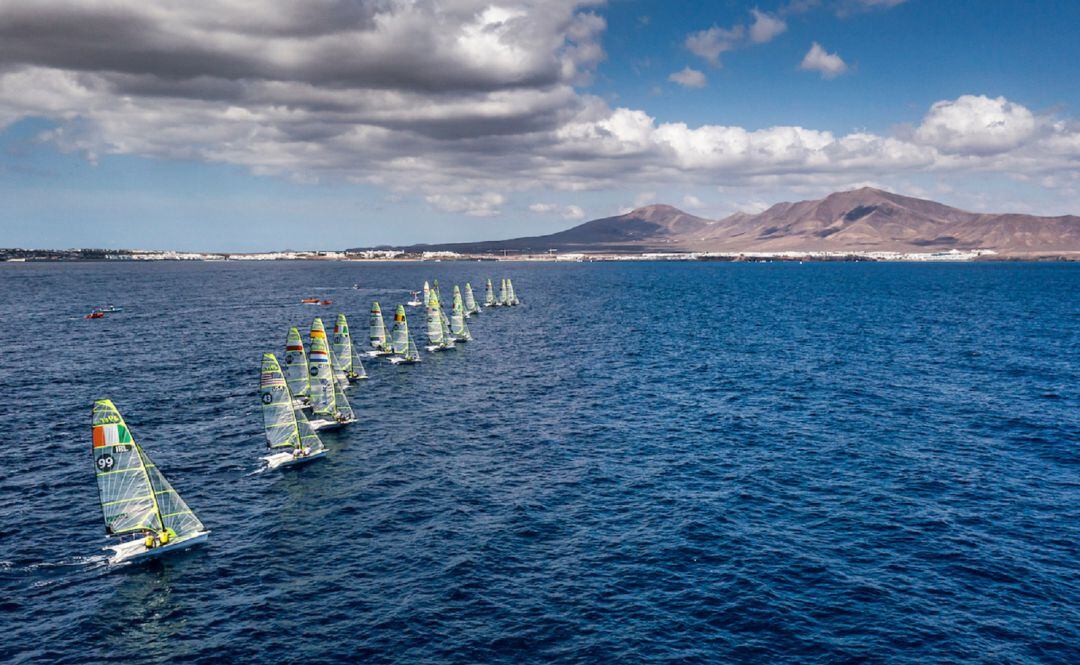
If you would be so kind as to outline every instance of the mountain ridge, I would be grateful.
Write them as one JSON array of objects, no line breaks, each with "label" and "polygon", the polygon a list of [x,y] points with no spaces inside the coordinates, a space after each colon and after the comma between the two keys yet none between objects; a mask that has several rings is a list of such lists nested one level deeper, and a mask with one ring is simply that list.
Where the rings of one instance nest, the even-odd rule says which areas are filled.
[{"label": "mountain ridge", "polygon": [[417,245],[401,248],[410,251],[455,251],[463,253],[542,252],[553,250],[568,252],[781,252],[785,251],[836,252],[884,251],[918,253],[953,250],[993,250],[1001,253],[1080,252],[1080,217],[1073,215],[1045,217],[1015,213],[974,213],[926,199],[925,200],[868,187],[831,194],[821,199],[778,203],[757,214],[738,212],[717,221],[696,216],[666,204],[651,204],[620,215],[592,220],[553,234],[481,242]]}]

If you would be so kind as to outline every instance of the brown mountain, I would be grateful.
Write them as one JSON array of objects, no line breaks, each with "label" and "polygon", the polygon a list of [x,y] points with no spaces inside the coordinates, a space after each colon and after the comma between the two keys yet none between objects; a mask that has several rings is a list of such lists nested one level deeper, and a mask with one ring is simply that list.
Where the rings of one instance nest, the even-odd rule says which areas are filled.
[{"label": "brown mountain", "polygon": [[446,250],[464,252],[543,252],[548,250],[608,252],[695,251],[732,252],[821,251],[881,251],[924,252],[954,249],[991,249],[1004,254],[1030,254],[1080,251],[1080,216],[1042,217],[1029,215],[972,213],[934,202],[869,188],[831,194],[823,199],[777,204],[758,214],[736,213],[718,221],[697,217],[666,205],[650,205],[622,215],[594,220],[551,235],[496,241],[408,247],[412,250]]}]

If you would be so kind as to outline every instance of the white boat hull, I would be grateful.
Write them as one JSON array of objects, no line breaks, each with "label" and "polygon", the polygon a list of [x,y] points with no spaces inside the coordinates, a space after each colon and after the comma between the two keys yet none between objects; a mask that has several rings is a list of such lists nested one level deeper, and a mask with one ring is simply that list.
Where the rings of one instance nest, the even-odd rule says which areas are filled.
[{"label": "white boat hull", "polygon": [[421,362],[420,359],[409,359],[399,356],[394,357],[390,358],[389,362],[394,365],[405,364],[415,364]]},{"label": "white boat hull", "polygon": [[430,352],[437,352],[450,350],[454,350],[456,347],[452,345],[441,346],[443,345],[431,345],[424,347]]},{"label": "white boat hull", "polygon": [[109,563],[113,565],[124,563],[134,563],[151,560],[172,552],[182,550],[204,542],[208,539],[209,531],[202,531],[187,537],[174,539],[167,544],[155,548],[147,549],[142,539],[133,540],[115,545],[107,546],[104,550],[111,550],[115,553],[109,559]]},{"label": "white boat hull", "polygon": [[322,458],[326,455],[328,450],[324,449],[317,452],[304,456],[296,457],[290,452],[275,453],[261,458],[267,462],[267,468],[271,470],[284,467],[297,466]]},{"label": "white boat hull", "polygon": [[343,421],[319,419],[314,420],[310,420],[309,423],[314,431],[332,431],[340,429],[345,426],[353,423],[356,419],[341,422]]}]

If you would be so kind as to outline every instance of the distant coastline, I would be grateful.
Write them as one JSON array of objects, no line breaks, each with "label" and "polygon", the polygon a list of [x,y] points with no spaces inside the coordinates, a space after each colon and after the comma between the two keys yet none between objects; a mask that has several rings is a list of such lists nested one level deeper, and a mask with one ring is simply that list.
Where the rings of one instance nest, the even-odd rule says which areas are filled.
[{"label": "distant coastline", "polygon": [[492,261],[563,262],[645,261],[700,262],[901,262],[1080,261],[1080,252],[997,252],[993,250],[951,250],[931,252],[846,251],[710,252],[536,252],[463,253],[448,251],[411,252],[399,250],[293,251],[245,253],[237,252],[180,252],[168,250],[42,249],[0,248],[0,262],[14,263],[69,262],[114,262],[181,261],[211,262],[232,261],[346,261],[359,262]]}]

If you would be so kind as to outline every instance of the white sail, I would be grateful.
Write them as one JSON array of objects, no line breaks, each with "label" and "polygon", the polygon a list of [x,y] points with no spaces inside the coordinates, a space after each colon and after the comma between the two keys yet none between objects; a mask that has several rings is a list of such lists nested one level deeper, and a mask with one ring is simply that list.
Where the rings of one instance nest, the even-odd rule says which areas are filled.
[{"label": "white sail", "polygon": [[509,305],[509,301],[507,291],[507,282],[505,278],[501,280],[500,290],[497,305],[504,306]]},{"label": "white sail", "polygon": [[438,299],[432,295],[427,308],[427,333],[429,341],[432,345],[443,345],[445,339],[443,333],[443,326]]},{"label": "white sail", "polygon": [[450,317],[449,329],[455,340],[460,341],[470,341],[472,338],[466,323],[464,305],[459,289],[455,284],[453,294],[453,304]]},{"label": "white sail", "polygon": [[341,368],[347,375],[351,375],[353,371],[354,358],[353,357],[353,347],[347,319],[343,312],[338,314],[333,331],[333,342],[331,348],[338,361]]},{"label": "white sail", "polygon": [[486,280],[485,303],[485,307],[491,307],[496,306],[496,301],[493,286],[490,278]]},{"label": "white sail", "polygon": [[404,307],[399,304],[395,312],[392,333],[392,343],[395,354],[403,355],[407,352],[409,344],[409,330]]},{"label": "white sail", "polygon": [[473,291],[469,282],[466,282],[464,289],[464,301],[465,311],[467,315],[472,315],[477,314],[481,311],[476,302]]},{"label": "white sail", "polygon": [[508,304],[512,306],[520,304],[516,297],[511,279],[507,278],[506,282],[507,284]]},{"label": "white sail", "polygon": [[440,303],[438,308],[442,330],[443,338],[445,344],[452,345],[455,340],[450,330],[449,320]]},{"label": "white sail", "polygon": [[379,303],[373,302],[370,314],[370,325],[369,342],[372,349],[380,351],[384,350],[386,346],[386,330]]},{"label": "white sail", "polygon": [[295,398],[306,398],[309,393],[309,373],[307,360],[302,339],[297,328],[291,327],[288,333],[284,358],[285,364],[284,372],[289,389]]},{"label": "white sail", "polygon": [[268,448],[290,448],[311,454],[323,450],[323,444],[312,429],[302,411],[294,403],[274,354],[267,353],[263,356],[260,386],[260,398],[263,410],[265,435]]},{"label": "white sail", "polygon": [[100,500],[107,534],[119,535],[152,531],[159,532],[169,530],[178,537],[204,531],[202,524],[152,461],[134,440],[123,419],[111,401],[105,399],[94,402],[92,421],[93,434],[92,449]]},{"label": "white sail", "polygon": [[334,416],[339,422],[346,421],[350,422],[355,421],[355,414],[343,391],[343,383],[335,382],[334,387],[335,409]]},{"label": "white sail", "polygon": [[311,326],[310,339],[309,372],[310,378],[310,400],[312,404],[314,415],[332,415],[336,412],[334,388],[336,382],[333,376],[330,357],[330,352],[327,342],[325,332],[321,319],[316,318]]},{"label": "white sail", "polygon": [[420,362],[420,357],[419,352],[413,339],[411,333],[408,335],[408,348],[404,356],[407,361]]},{"label": "white sail", "polygon": [[429,284],[426,280],[423,285],[423,304],[426,309],[430,304],[430,294],[431,292]]}]

